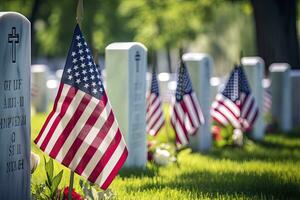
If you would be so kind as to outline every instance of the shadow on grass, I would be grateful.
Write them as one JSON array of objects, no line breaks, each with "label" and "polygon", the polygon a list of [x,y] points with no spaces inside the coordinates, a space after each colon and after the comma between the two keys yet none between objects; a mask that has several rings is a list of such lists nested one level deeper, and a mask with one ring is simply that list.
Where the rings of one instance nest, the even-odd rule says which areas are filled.
[{"label": "shadow on grass", "polygon": [[169,188],[179,191],[188,191],[200,198],[204,194],[209,196],[212,198],[216,198],[222,195],[230,195],[234,196],[239,194],[250,198],[267,199],[273,198],[278,199],[298,199],[300,195],[300,191],[299,186],[296,181],[290,180],[286,183],[283,183],[281,178],[276,177],[276,174],[270,173],[256,174],[258,173],[238,173],[230,172],[214,173],[207,171],[196,171],[192,172],[188,172],[176,177],[168,182],[161,181],[159,182],[148,183],[138,187],[131,186],[127,186],[127,190],[133,193],[136,191],[145,191]]},{"label": "shadow on grass", "polygon": [[152,164],[148,164],[146,168],[138,168],[140,167],[132,168],[127,168],[125,167],[121,169],[119,173],[120,177],[125,178],[137,177],[138,178],[147,177],[151,177],[149,178],[156,176],[158,173],[159,168],[156,165]]},{"label": "shadow on grass", "polygon": [[270,161],[276,161],[280,162],[289,161],[300,161],[300,135],[294,136],[296,135],[287,135],[279,134],[275,135],[268,135],[264,141],[256,141],[254,142],[249,140],[247,144],[242,148],[234,147],[216,148],[206,155],[215,159],[224,159],[224,158],[236,161],[247,161],[251,160]]}]

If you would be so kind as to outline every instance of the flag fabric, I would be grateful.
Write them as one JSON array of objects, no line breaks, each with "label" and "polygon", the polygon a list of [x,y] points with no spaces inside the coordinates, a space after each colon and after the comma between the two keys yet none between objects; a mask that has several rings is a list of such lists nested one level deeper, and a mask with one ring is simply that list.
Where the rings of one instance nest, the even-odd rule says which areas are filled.
[{"label": "flag fabric", "polygon": [[102,189],[106,189],[110,184],[124,163],[128,155],[128,151],[123,137],[120,131],[110,104],[97,68],[94,62],[90,51],[78,25],[75,29],[58,92],[55,100],[53,109],[46,120],[38,136],[34,141],[38,147],[51,157],[78,174],[88,179],[90,182],[98,184]]},{"label": "flag fabric", "polygon": [[150,92],[147,97],[147,108],[146,117],[147,129],[147,133],[148,133],[153,136],[157,136],[156,135],[164,124],[165,121],[163,112],[161,100],[159,94],[159,89],[156,72],[154,71],[153,70],[152,76]]},{"label": "flag fabric", "polygon": [[185,65],[182,62],[179,68],[177,79],[176,93],[171,106],[171,125],[173,126],[176,136],[176,141],[178,145],[185,145],[189,143],[189,134],[195,134],[199,126],[204,123],[204,117],[199,104],[198,100],[194,91],[193,92],[192,84],[189,77],[188,71]]},{"label": "flag fabric", "polygon": [[272,103],[272,97],[271,92],[266,89],[264,89],[263,98],[263,112],[265,113],[269,113],[271,109]]},{"label": "flag fabric", "polygon": [[235,128],[240,129],[246,131],[251,129],[258,115],[258,108],[256,104],[255,99],[251,92],[246,76],[241,66],[236,66],[233,70],[224,89],[219,93],[217,95],[215,100],[212,105],[211,114],[214,120],[224,126],[230,124]]}]

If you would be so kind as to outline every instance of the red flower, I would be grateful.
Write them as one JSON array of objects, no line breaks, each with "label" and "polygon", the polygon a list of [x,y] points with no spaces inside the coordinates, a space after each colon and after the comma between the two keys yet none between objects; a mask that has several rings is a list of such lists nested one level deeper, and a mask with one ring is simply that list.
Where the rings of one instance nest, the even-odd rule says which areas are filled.
[{"label": "red flower", "polygon": [[221,132],[221,128],[218,126],[213,126],[212,128],[212,132],[214,140],[218,141],[222,140]]},{"label": "red flower", "polygon": [[[74,187],[72,190],[72,200],[85,200],[80,196],[81,195],[76,192],[75,191]],[[68,200],[69,187],[66,187],[63,192],[64,196],[63,194],[63,200]]]}]

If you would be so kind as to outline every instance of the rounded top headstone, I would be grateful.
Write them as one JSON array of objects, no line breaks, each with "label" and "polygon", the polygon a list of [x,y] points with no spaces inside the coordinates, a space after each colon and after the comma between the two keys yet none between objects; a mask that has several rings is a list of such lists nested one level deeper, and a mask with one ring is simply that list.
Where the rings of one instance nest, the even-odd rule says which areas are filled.
[{"label": "rounded top headstone", "polygon": [[30,22],[26,17],[19,13],[15,12],[0,12],[0,22],[3,20],[7,19],[5,18],[16,17],[23,20],[25,22],[30,24]]},{"label": "rounded top headstone", "polygon": [[264,60],[260,57],[243,57],[241,60],[242,64],[248,66],[254,66],[263,64],[264,66]]},{"label": "rounded top headstone", "polygon": [[35,64],[31,66],[31,72],[34,73],[42,73],[46,71],[47,70],[47,66],[42,64]]},{"label": "rounded top headstone", "polygon": [[290,70],[290,65],[287,63],[275,63],[271,64],[271,65],[269,69],[270,72],[284,72]]},{"label": "rounded top headstone", "polygon": [[186,53],[182,55],[182,59],[185,61],[197,61],[201,60],[205,58],[211,59],[211,56],[207,54],[203,53]]},{"label": "rounded top headstone", "polygon": [[146,51],[147,51],[147,49],[142,43],[138,42],[115,42],[117,43],[112,43],[107,46],[106,49],[107,50],[126,50],[130,49],[134,47],[140,47]]}]

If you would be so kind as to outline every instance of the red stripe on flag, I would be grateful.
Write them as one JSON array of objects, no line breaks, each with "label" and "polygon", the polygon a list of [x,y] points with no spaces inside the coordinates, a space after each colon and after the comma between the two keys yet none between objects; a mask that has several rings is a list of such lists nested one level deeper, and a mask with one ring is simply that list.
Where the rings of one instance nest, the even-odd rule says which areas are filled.
[{"label": "red stripe on flag", "polygon": [[[196,100],[199,101],[198,100],[193,98],[193,96],[191,96],[191,100],[193,104],[194,109],[197,115],[197,120],[198,118],[199,125],[202,124],[202,119],[201,121],[200,116],[204,116],[203,115],[202,111],[197,108],[200,108],[199,102],[195,102]],[[195,94],[195,98],[198,98],[196,96]]]},{"label": "red stripe on flag", "polygon": [[[154,124],[153,122],[150,128],[149,126],[147,131],[150,132],[151,128],[152,130],[158,122],[160,119],[161,121],[162,116],[163,118],[163,113],[160,113],[160,114],[154,122]],[[155,131],[154,137],[156,135],[164,123],[163,121],[161,126],[160,124],[160,127],[156,130]]]},{"label": "red stripe on flag", "polygon": [[[252,97],[250,105],[249,104],[248,109],[245,116],[242,117],[245,118],[246,118],[246,120],[249,114],[253,108],[254,103],[254,99]],[[255,108],[254,107],[254,109],[255,109]]]},{"label": "red stripe on flag", "polygon": [[118,129],[116,134],[114,138],[111,142],[109,146],[104,153],[101,158],[98,162],[97,164],[88,178],[88,180],[94,183],[98,177],[99,175],[103,170],[107,163],[110,159],[112,155],[113,155],[121,140],[122,135],[121,134],[119,130],[120,129]]},{"label": "red stripe on flag", "polygon": [[188,119],[190,122],[193,128],[194,127],[195,127],[194,121],[193,121],[189,111],[183,99],[181,102],[180,100],[180,104],[184,112],[188,118]]},{"label": "red stripe on flag", "polygon": [[57,111],[59,112],[59,114],[54,121],[45,138],[42,144],[41,145],[40,149],[44,151],[46,148],[56,128],[60,122],[60,121],[64,116],[65,115],[67,110],[75,95],[77,94],[78,90],[73,87],[71,87],[68,92],[63,102],[62,106],[61,111]]},{"label": "red stripe on flag", "polygon": [[57,95],[55,99],[53,108],[51,112],[48,116],[40,132],[39,133],[39,134],[35,140],[34,141],[34,142],[36,145],[39,141],[42,135],[50,120],[55,112],[56,111],[59,98],[61,95],[62,89],[63,91],[63,85],[65,85],[61,83],[59,87],[59,89]]},{"label": "red stripe on flag", "polygon": [[111,110],[110,113],[107,119],[101,128],[96,137],[93,141],[91,145],[89,147],[80,161],[78,165],[75,170],[80,176],[84,170],[91,159],[95,153],[102,142],[109,131],[114,122],[114,116]]},{"label": "red stripe on flag", "polygon": [[[183,137],[185,137],[187,141],[189,141],[188,134],[188,133],[185,126],[184,125],[183,121],[180,121],[184,119],[180,119],[178,112],[177,114],[177,109],[175,107],[177,106],[174,106],[174,111],[173,111],[175,115],[175,118],[176,122],[174,123],[179,123],[180,127],[181,126],[183,134],[184,134]],[[176,129],[176,124],[174,124],[174,129],[176,134],[179,134],[177,130]],[[178,137],[180,145],[181,143],[182,145],[182,142],[179,138],[181,137]],[[180,107],[180,104],[179,105]]]},{"label": "red stripe on flag", "polygon": [[155,109],[151,114],[146,121],[146,123],[148,123],[156,112],[158,111],[158,108],[159,110],[161,106],[160,102]]},{"label": "red stripe on flag", "polygon": [[85,94],[81,100],[81,101],[72,117],[68,123],[65,128],[62,132],[59,137],[56,141],[49,155],[53,158],[56,158],[57,155],[61,149],[66,140],[72,131],[77,122],[78,121],[85,110],[85,109],[89,103],[92,97],[90,95],[86,94]]},{"label": "red stripe on flag", "polygon": [[218,103],[225,107],[236,119],[239,119],[239,116],[236,116],[234,112],[222,101],[218,101]]},{"label": "red stripe on flag", "polygon": [[[64,166],[69,166],[75,155],[86,137],[98,119],[105,107],[105,105],[97,105],[93,111],[91,115],[84,126],[80,131],[77,137],[73,143],[65,157],[63,159],[62,164],[66,165]],[[105,103],[107,102],[102,102]]]},{"label": "red stripe on flag", "polygon": [[115,166],[110,174],[104,182],[101,187],[102,189],[106,190],[113,180],[114,179],[118,172],[125,162],[128,155],[128,150],[125,148],[122,154],[122,155]]}]

